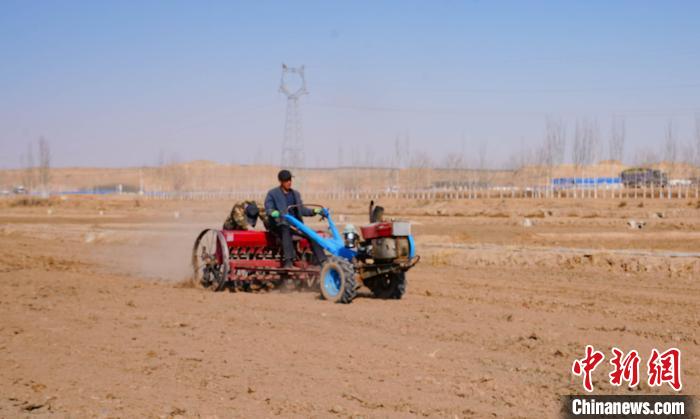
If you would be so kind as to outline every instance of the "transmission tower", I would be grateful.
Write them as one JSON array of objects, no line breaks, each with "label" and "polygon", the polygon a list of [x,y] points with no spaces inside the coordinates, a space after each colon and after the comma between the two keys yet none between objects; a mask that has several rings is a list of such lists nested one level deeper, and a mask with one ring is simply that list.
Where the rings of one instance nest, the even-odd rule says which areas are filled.
[{"label": "transmission tower", "polygon": [[[287,98],[286,117],[281,159],[281,165],[285,168],[303,168],[305,161],[301,115],[300,111],[299,98],[304,95],[308,94],[304,72],[304,65],[295,68],[282,64],[282,73],[279,91],[285,94]],[[291,80],[296,78],[296,83],[299,87],[290,87]]]}]

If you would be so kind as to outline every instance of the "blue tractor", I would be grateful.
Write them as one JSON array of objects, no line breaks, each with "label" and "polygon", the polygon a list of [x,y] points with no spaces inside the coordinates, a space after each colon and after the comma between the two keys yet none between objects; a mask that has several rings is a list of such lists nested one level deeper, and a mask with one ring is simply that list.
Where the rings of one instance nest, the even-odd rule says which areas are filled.
[{"label": "blue tractor", "polygon": [[[323,299],[340,303],[350,303],[364,284],[375,297],[386,299],[400,299],[406,291],[406,272],[419,262],[409,221],[384,221],[382,207],[374,207],[373,202],[370,206],[370,224],[361,227],[359,233],[352,225],[347,225],[342,234],[338,230],[328,209],[319,205],[306,205],[321,208],[320,216],[327,221],[328,228],[327,232],[316,231],[303,223],[287,211],[282,215],[296,231],[297,237],[295,243],[297,254],[293,269],[284,269],[281,260],[281,246],[275,234],[264,231],[242,231],[207,229],[201,232],[195,243],[192,257],[195,284],[217,291],[227,288],[247,291],[278,284],[284,281],[295,281],[308,287],[319,288]],[[311,239],[324,249],[329,256],[322,266],[315,265],[308,246]]]},{"label": "blue tractor", "polygon": [[415,244],[410,231],[410,223],[403,221],[377,221],[361,228],[362,237],[358,236],[356,231],[347,230],[341,235],[331,217],[330,212],[327,208],[322,208],[321,216],[327,220],[330,237],[323,237],[288,213],[283,215],[287,221],[311,240],[313,240],[331,255],[321,268],[319,278],[320,291],[323,298],[335,302],[348,303],[353,300],[360,285],[366,285],[376,297],[400,299],[406,291],[405,272],[416,264],[420,258],[415,252]]}]

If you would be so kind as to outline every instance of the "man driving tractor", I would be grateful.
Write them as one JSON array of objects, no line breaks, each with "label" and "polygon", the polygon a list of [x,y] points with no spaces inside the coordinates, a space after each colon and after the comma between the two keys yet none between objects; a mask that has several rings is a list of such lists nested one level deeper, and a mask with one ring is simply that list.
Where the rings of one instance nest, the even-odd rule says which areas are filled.
[{"label": "man driving tractor", "polygon": [[[293,262],[295,258],[295,251],[292,238],[292,231],[290,225],[282,216],[289,209],[289,213],[303,223],[303,216],[307,217],[317,215],[323,213],[320,208],[311,209],[304,206],[299,192],[292,188],[292,173],[288,170],[281,170],[278,174],[278,179],[281,185],[272,189],[267,193],[264,206],[266,215],[270,218],[270,231],[272,231],[280,238],[282,245],[284,268],[289,269],[294,268]],[[319,264],[323,264],[326,260],[326,256],[323,250],[315,241],[311,240],[310,243],[314,256]]]}]

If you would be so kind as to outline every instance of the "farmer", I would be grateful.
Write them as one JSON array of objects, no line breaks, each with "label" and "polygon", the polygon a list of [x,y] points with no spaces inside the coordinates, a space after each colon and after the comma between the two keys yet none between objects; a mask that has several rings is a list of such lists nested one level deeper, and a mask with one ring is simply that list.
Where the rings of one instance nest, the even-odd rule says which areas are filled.
[{"label": "farmer", "polygon": [[266,213],[259,210],[260,206],[255,201],[243,201],[235,204],[232,208],[230,214],[224,223],[223,229],[228,230],[254,230],[258,218],[260,218],[264,225],[266,230],[270,227]]},{"label": "farmer", "polygon": [[[290,206],[289,213],[303,223],[303,216],[311,216],[320,214],[323,211],[319,208],[311,209],[303,206],[303,202],[301,198],[300,193],[292,188],[292,175],[290,171],[286,170],[281,170],[278,174],[278,179],[281,185],[272,189],[268,192],[265,201],[265,211],[271,222],[271,229],[280,239],[282,243],[283,257],[284,263],[283,267],[287,269],[293,268],[293,261],[295,258],[295,251],[292,239],[292,231],[289,224],[282,216]],[[324,264],[326,257],[322,249],[314,240],[309,240],[311,245],[314,256],[319,264]]]}]

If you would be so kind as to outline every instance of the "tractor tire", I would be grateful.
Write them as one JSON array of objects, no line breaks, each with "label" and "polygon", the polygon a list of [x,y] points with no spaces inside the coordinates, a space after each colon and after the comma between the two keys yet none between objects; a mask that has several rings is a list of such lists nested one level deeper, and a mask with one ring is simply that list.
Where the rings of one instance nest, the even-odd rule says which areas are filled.
[{"label": "tractor tire", "polygon": [[193,271],[192,284],[197,288],[208,289],[215,292],[223,290],[226,286],[228,280],[229,270],[229,251],[224,237],[221,231],[213,229],[205,229],[198,236],[195,242],[192,253],[192,265]]},{"label": "tractor tire", "polygon": [[368,287],[376,298],[385,299],[401,299],[406,291],[406,283],[405,272],[389,274],[382,277],[376,278],[367,284]]},{"label": "tractor tire", "polygon": [[322,298],[333,302],[347,304],[352,302],[356,295],[357,285],[354,266],[346,259],[334,256],[330,256],[322,266],[319,279]]}]

